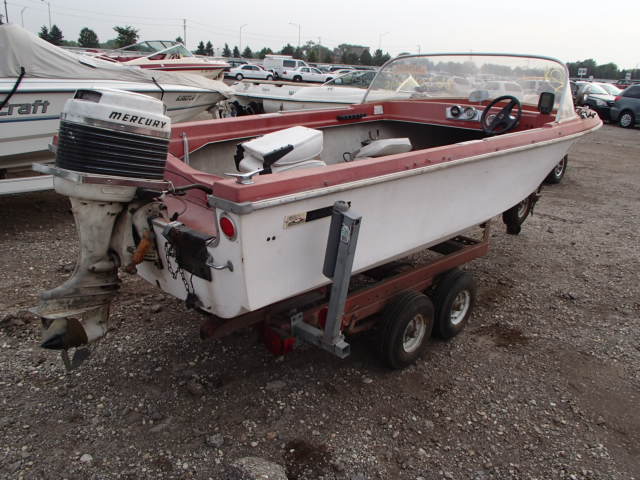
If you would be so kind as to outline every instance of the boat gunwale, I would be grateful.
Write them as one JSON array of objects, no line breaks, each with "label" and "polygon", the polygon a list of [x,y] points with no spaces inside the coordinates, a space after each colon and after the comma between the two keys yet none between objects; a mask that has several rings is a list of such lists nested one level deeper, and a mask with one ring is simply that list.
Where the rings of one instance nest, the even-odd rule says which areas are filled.
[{"label": "boat gunwale", "polygon": [[[414,168],[338,184],[303,191],[255,201],[237,202],[214,195],[207,196],[209,206],[237,214],[246,214],[254,211],[309,199],[395,180],[428,173],[443,169],[496,157],[502,156],[534,148],[540,148],[557,143],[569,141],[590,133],[600,128],[603,123],[599,123],[588,129],[582,130],[569,135],[549,139],[530,144],[526,144],[506,149],[437,162]],[[485,139],[462,142],[456,145],[475,144],[486,141]]]},{"label": "boat gunwale", "polygon": [[[522,145],[528,147],[564,134],[564,138],[575,133],[590,131],[600,123],[597,118],[583,119],[577,116],[561,122],[552,121],[525,130],[478,140],[470,147],[467,141],[369,160],[365,163],[356,162],[332,165],[322,169],[286,172],[273,176],[258,177],[253,185],[242,185],[228,179],[189,167],[179,160],[178,152],[183,148],[175,142],[168,160],[167,174],[212,184],[217,198],[240,204],[259,201],[304,191],[348,182],[442,162],[448,159],[466,157],[476,154],[480,148],[484,154],[491,150],[500,151],[509,150]],[[349,121],[348,125],[376,121],[391,121],[414,122],[426,125],[434,125],[424,121],[424,112],[410,110],[408,114],[398,102],[383,102],[384,114],[367,116],[360,121]],[[194,150],[211,140],[211,130],[206,128],[211,122],[199,122],[173,132],[172,143],[185,132],[197,146]],[[250,132],[253,137],[289,126],[265,122],[265,127],[259,130],[250,127],[239,130],[232,128],[219,133],[217,141],[247,137],[244,132]],[[305,120],[305,125],[312,128],[328,128],[346,123],[335,121],[335,112],[326,109]],[[371,113],[375,104],[365,104],[342,110],[357,113]],[[295,115],[303,115],[299,113],[289,112],[291,122],[297,122]],[[209,134],[198,135],[203,126]],[[450,124],[435,124],[451,128]]]}]

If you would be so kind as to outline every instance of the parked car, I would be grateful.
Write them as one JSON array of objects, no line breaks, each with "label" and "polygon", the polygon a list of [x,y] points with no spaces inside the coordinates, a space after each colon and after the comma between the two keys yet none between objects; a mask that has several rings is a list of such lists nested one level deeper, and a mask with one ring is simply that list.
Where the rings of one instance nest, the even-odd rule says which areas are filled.
[{"label": "parked car", "polygon": [[606,121],[610,120],[610,109],[614,102],[615,96],[611,94],[603,87],[601,83],[595,82],[576,82],[577,86],[577,90],[574,99],[575,105],[581,106],[585,105],[596,112],[600,117],[602,119]]},{"label": "parked car", "polygon": [[238,80],[242,80],[244,78],[249,78],[260,79],[273,80],[274,74],[258,65],[250,64],[246,64],[231,69],[225,74]]},{"label": "parked car", "polygon": [[617,122],[622,128],[632,128],[638,123],[640,123],[640,84],[634,85],[628,87],[617,96],[616,96],[613,104],[611,107],[610,112],[611,122]]},{"label": "parked car", "polygon": [[601,85],[600,86],[610,94],[615,96],[619,95],[622,91],[621,89],[610,83],[602,82],[597,84]]},{"label": "parked car", "polygon": [[518,83],[509,81],[489,81],[484,84],[483,88],[489,91],[491,97],[494,98],[500,96],[507,95],[511,95],[521,97],[523,96],[523,89]]},{"label": "parked car", "polygon": [[306,66],[300,67],[291,70],[285,70],[280,74],[280,78],[300,82],[300,81],[311,82],[319,82],[324,83],[334,78],[335,74],[330,74],[324,73],[318,69]]},{"label": "parked car", "polygon": [[638,80],[631,80],[624,79],[620,80],[614,84],[615,86],[621,89],[624,89],[632,85],[638,84]]},{"label": "parked car", "polygon": [[301,67],[308,67],[307,63],[303,60],[299,60],[287,55],[266,55],[263,61],[263,65],[266,70],[270,70],[274,74],[275,78],[279,78],[282,74],[283,71],[295,69]]}]

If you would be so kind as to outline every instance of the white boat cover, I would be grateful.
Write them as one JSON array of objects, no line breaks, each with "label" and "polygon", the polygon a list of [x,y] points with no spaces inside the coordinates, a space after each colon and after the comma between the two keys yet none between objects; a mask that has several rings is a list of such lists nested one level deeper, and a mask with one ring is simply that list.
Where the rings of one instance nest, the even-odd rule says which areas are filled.
[{"label": "white boat cover", "polygon": [[2,24],[0,30],[0,77],[18,77],[23,66],[27,78],[110,80],[144,83],[158,83],[164,85],[184,85],[219,92],[227,97],[231,96],[231,90],[222,82],[208,79],[199,75],[143,69],[135,66],[128,66],[74,53],[53,45],[15,24]]}]

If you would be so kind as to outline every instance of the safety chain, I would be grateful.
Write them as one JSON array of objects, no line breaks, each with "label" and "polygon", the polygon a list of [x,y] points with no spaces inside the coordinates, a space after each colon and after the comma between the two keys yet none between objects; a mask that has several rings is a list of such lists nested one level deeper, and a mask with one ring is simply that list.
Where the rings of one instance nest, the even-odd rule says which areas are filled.
[{"label": "safety chain", "polygon": [[[177,256],[174,247],[170,242],[166,242],[164,246],[165,250],[165,256],[167,260],[167,269],[171,276],[174,280],[178,278],[179,274],[183,283],[188,297],[191,295],[195,295],[195,290],[193,286],[193,273],[191,276],[190,283],[186,278],[184,271],[177,263]],[[176,262],[176,267],[174,270],[173,264],[172,266],[171,258],[174,258]]]}]

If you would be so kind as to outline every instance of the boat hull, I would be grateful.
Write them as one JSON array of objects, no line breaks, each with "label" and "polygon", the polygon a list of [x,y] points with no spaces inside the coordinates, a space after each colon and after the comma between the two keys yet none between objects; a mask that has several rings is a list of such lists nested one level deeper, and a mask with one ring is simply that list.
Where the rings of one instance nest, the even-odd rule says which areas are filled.
[{"label": "boat hull", "polygon": [[[234,270],[212,270],[212,282],[193,276],[193,287],[204,309],[224,318],[230,318],[328,284],[329,280],[321,274],[330,219],[326,217],[313,221],[295,223],[294,219],[304,217],[304,213],[330,207],[337,201],[350,202],[352,210],[363,216],[354,263],[354,272],[365,270],[438,243],[487,220],[513,206],[537,189],[548,173],[565,154],[577,136],[507,150],[469,157],[291,196],[252,203],[249,213],[225,212],[238,227],[238,236],[233,242],[222,235],[216,247],[209,247],[209,254],[216,264],[232,263]],[[167,269],[160,270],[147,262],[138,269],[141,276],[176,297],[186,298],[183,280],[168,275]],[[165,252],[162,221],[155,221],[155,229],[160,255]],[[162,263],[175,261],[164,257]]]},{"label": "boat hull", "polygon": [[[86,81],[68,80],[24,79],[16,92],[0,113],[0,169],[12,169],[29,167],[33,161],[41,161],[53,157],[48,151],[48,146],[59,125],[59,118],[66,101],[74,96],[76,89],[89,88],[113,88],[131,91],[162,99],[167,107],[167,113],[174,123],[187,121],[202,113],[222,99],[223,95],[219,92],[196,89],[192,87],[176,88],[176,86],[165,86],[164,94],[153,84],[149,85],[115,81]],[[15,78],[0,80],[0,98],[4,98],[15,82]]]}]

